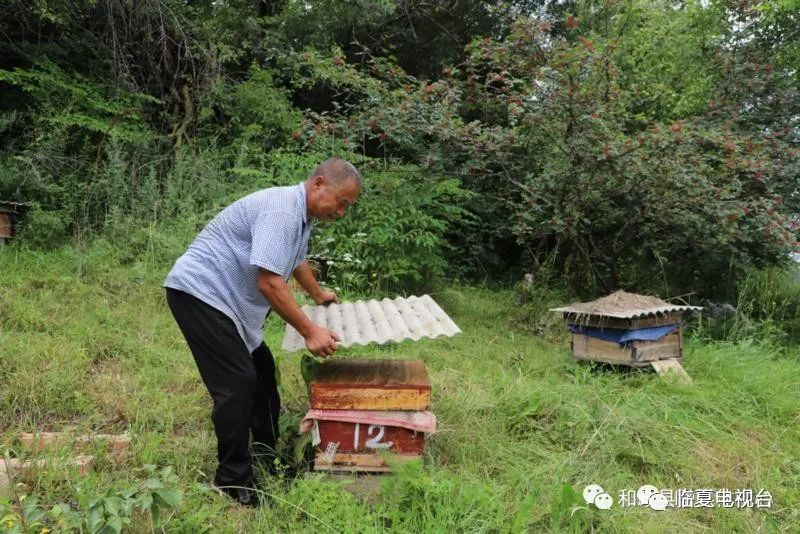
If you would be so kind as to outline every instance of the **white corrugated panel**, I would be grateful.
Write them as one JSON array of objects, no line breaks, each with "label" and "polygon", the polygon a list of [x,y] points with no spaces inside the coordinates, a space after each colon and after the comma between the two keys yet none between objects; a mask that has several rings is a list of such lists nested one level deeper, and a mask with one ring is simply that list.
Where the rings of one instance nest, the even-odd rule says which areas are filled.
[{"label": "white corrugated panel", "polygon": [[[424,337],[433,338],[444,336],[450,337],[461,332],[459,328],[429,295],[402,298],[349,302],[324,306],[305,306],[301,309],[316,324],[333,330],[340,338],[344,347],[355,344],[364,345],[371,343],[383,344],[392,341],[399,342],[405,339],[419,340]],[[294,328],[287,324],[282,346],[283,350],[291,352],[305,348],[305,341]]]}]

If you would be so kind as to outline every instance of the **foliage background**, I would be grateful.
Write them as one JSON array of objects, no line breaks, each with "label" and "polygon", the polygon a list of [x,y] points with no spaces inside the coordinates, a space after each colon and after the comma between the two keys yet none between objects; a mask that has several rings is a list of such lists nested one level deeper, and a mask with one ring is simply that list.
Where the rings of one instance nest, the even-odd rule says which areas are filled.
[{"label": "foliage background", "polygon": [[[433,284],[438,277],[515,281],[524,273],[556,275],[575,294],[587,296],[624,288],[697,298],[730,298],[750,268],[781,264],[797,242],[798,115],[797,12],[791,2],[692,2],[590,1],[552,3],[544,1],[419,2],[415,1],[156,0],[134,3],[111,0],[4,2],[0,67],[0,199],[32,203],[21,236],[29,246],[48,248],[151,227],[150,236],[182,226],[189,235],[228,201],[260,187],[301,181],[318,160],[334,155],[353,158],[364,171],[368,191],[356,217],[324,232],[314,253],[340,264],[329,272],[347,280],[348,287],[393,292]],[[135,238],[123,257],[140,253]]]},{"label": "foliage background", "polygon": [[[800,338],[800,276],[786,258],[797,250],[800,158],[800,3],[796,0],[566,0],[439,0],[0,0],[0,200],[25,203],[26,211],[12,244],[0,250],[0,438],[4,455],[26,457],[13,439],[21,432],[45,429],[132,433],[132,453],[121,460],[96,449],[97,470],[86,478],[55,468],[17,486],[11,499],[0,501],[0,530],[40,532],[44,529],[217,531],[322,529],[354,531],[798,531],[798,342]],[[424,344],[353,349],[352,357],[424,359],[431,372],[441,431],[430,438],[426,466],[415,464],[387,479],[381,501],[371,506],[318,477],[271,477],[261,488],[272,496],[272,505],[251,513],[213,495],[207,483],[215,464],[207,395],[165,306],[160,286],[166,272],[206,222],[228,203],[261,187],[297,183],[320,161],[332,155],[351,159],[364,174],[364,195],[346,219],[318,228],[310,251],[325,282],[350,299],[431,290],[465,332],[463,336]],[[686,368],[696,382],[691,386],[569,361],[562,323],[547,308],[621,288],[707,305],[687,326]],[[583,505],[576,490],[591,481],[616,489],[641,485],[768,489],[776,500],[772,510],[681,510],[659,516],[647,510],[615,508],[607,514]],[[278,353],[284,407],[282,453],[289,466],[295,425],[306,405],[295,359]],[[269,320],[266,339],[277,346],[283,325]]]}]

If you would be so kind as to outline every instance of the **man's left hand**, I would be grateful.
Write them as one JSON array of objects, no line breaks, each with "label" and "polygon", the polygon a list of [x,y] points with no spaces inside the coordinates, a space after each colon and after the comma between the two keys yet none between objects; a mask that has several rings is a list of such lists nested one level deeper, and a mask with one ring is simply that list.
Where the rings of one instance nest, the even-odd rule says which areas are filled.
[{"label": "man's left hand", "polygon": [[322,290],[319,294],[315,300],[316,305],[328,305],[332,303],[339,303],[338,297],[335,292]]}]

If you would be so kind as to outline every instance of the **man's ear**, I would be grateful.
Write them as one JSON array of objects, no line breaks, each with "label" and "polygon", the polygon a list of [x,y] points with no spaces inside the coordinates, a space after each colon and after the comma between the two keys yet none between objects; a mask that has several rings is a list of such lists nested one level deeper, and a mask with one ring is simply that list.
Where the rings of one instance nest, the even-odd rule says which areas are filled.
[{"label": "man's ear", "polygon": [[314,177],[313,176],[311,183],[314,188],[318,189],[325,185],[326,181],[325,177],[322,175],[318,175]]}]

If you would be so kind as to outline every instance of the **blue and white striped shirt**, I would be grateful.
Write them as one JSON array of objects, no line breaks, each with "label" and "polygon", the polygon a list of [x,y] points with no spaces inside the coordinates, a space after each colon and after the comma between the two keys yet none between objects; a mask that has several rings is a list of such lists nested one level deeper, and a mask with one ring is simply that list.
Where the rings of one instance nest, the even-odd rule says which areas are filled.
[{"label": "blue and white striped shirt", "polygon": [[258,289],[259,267],[280,275],[287,281],[292,273],[305,259],[312,224],[307,221],[307,204],[305,183],[294,186],[275,187],[257,191],[229,205],[210,221],[191,244],[185,254],[178,259],[164,282],[164,287],[176,289],[192,295],[222,312],[232,320],[249,351],[253,351],[262,343],[264,322],[270,309],[270,304]]}]

